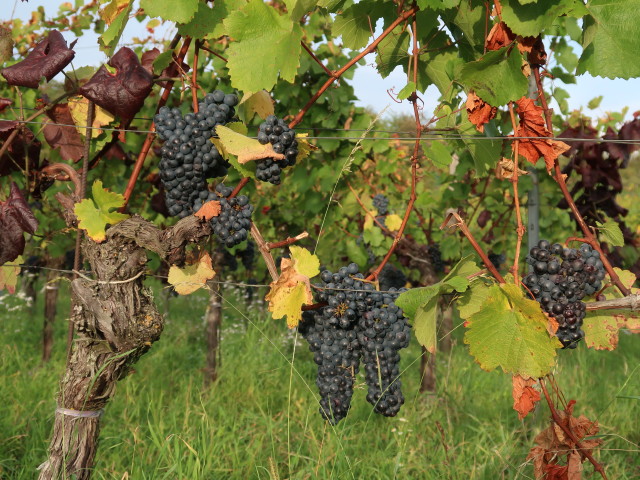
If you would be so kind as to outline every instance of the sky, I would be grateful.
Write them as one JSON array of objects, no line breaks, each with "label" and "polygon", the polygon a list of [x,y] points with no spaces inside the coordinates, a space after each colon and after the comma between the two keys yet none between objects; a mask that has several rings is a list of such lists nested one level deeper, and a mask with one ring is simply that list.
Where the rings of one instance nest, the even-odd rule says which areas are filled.
[{"label": "sky", "polygon": [[[570,95],[568,102],[571,109],[583,108],[592,116],[600,116],[609,111],[621,111],[625,106],[629,106],[628,119],[632,118],[632,113],[640,109],[640,79],[625,80],[619,79],[608,79],[587,75],[577,76],[577,84],[567,85],[558,80],[554,80],[558,86],[568,91]],[[348,81],[352,84],[359,101],[355,103],[360,106],[371,107],[375,112],[387,108],[385,115],[414,114],[411,105],[408,101],[397,103],[387,94],[388,89],[398,92],[406,85],[406,77],[403,73],[401,67],[396,68],[386,79],[382,79],[375,68],[375,55],[371,54],[365,57],[366,64],[356,67],[353,80]],[[5,19],[10,17],[14,8],[13,16],[17,18],[28,19],[32,11],[41,6],[45,7],[46,14],[55,14],[61,2],[60,0],[31,0],[24,2],[17,0],[0,0],[3,6],[11,5],[11,9],[3,8],[0,14],[0,18]],[[75,48],[76,54],[73,64],[76,68],[87,65],[97,66],[109,59],[97,48],[97,35],[88,33],[79,38]],[[121,43],[125,44],[135,37],[146,37],[147,33],[143,25],[133,18],[127,25]],[[435,87],[430,87],[421,97],[424,103],[424,114],[429,118],[437,104],[438,93]],[[158,38],[172,38],[174,31],[169,28],[160,27],[155,31]],[[591,99],[600,95],[604,98],[596,110],[588,110],[586,106]],[[69,42],[75,39],[73,34],[65,33],[65,38]],[[549,79],[544,86],[549,87]],[[555,101],[550,104],[553,109]],[[149,43],[149,48],[155,46]]]}]

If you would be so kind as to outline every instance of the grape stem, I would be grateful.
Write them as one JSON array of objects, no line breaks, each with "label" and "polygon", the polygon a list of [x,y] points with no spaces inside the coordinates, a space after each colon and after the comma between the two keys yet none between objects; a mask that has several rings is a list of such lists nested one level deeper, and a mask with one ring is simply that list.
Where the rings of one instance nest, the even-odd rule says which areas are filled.
[{"label": "grape stem", "polygon": [[[522,239],[525,232],[525,228],[522,221],[518,189],[518,185],[519,171],[518,167],[519,153],[519,140],[514,140],[514,162],[513,173],[510,180],[513,185],[514,197],[514,202],[517,224],[516,230],[517,236],[513,265],[511,269],[516,285],[520,286],[519,267],[519,261]],[[513,102],[509,102],[509,111],[511,119],[514,136],[517,135],[517,123],[513,108]]]},{"label": "grape stem", "polygon": [[[599,253],[604,266],[612,281],[623,295],[627,296],[631,294],[630,290],[624,285],[613,268],[592,231],[589,227],[580,213],[567,187],[564,175],[563,175],[557,158],[554,165],[554,177],[559,186],[566,201],[576,221],[580,227],[585,237],[586,242],[595,250]],[[549,132],[553,132],[552,128],[551,115],[542,86],[539,67],[535,67],[532,69],[535,77],[538,94],[545,116],[546,125]]]},{"label": "grape stem", "polygon": [[640,294],[631,294],[629,296],[607,300],[585,303],[587,311],[608,310],[615,309],[629,309],[633,311],[636,311],[640,309]]},{"label": "grape stem", "polygon": [[275,242],[267,242],[266,247],[271,250],[278,248],[285,247],[293,244],[298,241],[308,237],[310,235],[305,231],[294,237],[289,237],[281,241]]},{"label": "grape stem", "polygon": [[552,418],[555,424],[559,426],[575,445],[576,449],[590,461],[596,471],[601,475],[603,479],[607,480],[607,477],[603,467],[582,445],[568,426],[563,422],[554,406],[544,382],[544,378],[540,378],[539,382],[550,410]]},{"label": "grape stem", "polygon": [[275,262],[271,254],[267,243],[262,236],[260,232],[254,222],[252,222],[251,229],[251,234],[259,249],[264,259],[267,266],[269,272],[274,282],[278,280],[279,276]]}]

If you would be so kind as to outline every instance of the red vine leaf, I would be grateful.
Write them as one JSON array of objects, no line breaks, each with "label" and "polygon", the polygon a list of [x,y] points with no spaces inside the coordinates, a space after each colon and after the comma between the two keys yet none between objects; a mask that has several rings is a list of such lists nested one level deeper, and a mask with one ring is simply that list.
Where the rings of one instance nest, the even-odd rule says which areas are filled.
[{"label": "red vine leaf", "polygon": [[79,161],[84,155],[84,145],[79,133],[74,126],[65,126],[68,125],[75,125],[69,109],[68,103],[63,103],[55,106],[46,113],[52,121],[47,121],[44,127],[44,135],[47,142],[52,148],[58,148],[61,156],[63,160],[72,160],[75,162]]},{"label": "red vine leaf", "polygon": [[23,86],[33,88],[37,88],[43,76],[49,81],[69,64],[76,54],[72,49],[68,47],[61,33],[56,30],[52,30],[46,38],[37,44],[24,60],[2,70],[1,72],[9,85]]},{"label": "red vine leaf", "polygon": [[547,61],[547,54],[540,36],[536,37],[524,37],[518,36],[518,48],[520,52],[524,54],[526,53],[528,62],[532,65],[537,66],[545,65]]},{"label": "red vine leaf", "polygon": [[481,98],[476,95],[474,91],[470,91],[467,98],[466,107],[467,112],[470,122],[474,124],[479,132],[484,132],[484,125],[496,116],[497,108],[485,103]]},{"label": "red vine leaf", "polygon": [[512,386],[513,384],[512,394],[514,402],[513,407],[518,413],[519,420],[521,420],[527,416],[534,408],[536,403],[541,399],[540,393],[532,387],[538,382],[534,379],[526,379],[519,375],[514,375],[512,378]]},{"label": "red vine leaf", "polygon": [[516,38],[516,36],[509,28],[504,22],[500,22],[495,24],[487,36],[486,42],[486,46],[487,50],[498,50],[512,43]]},{"label": "red vine leaf", "polygon": [[9,198],[4,202],[0,202],[0,231],[3,233],[0,236],[0,265],[14,260],[23,253],[25,245],[24,232],[34,234],[38,226],[38,222],[30,209],[18,187],[14,182],[11,182],[11,186]]},{"label": "red vine leaf", "polygon": [[109,60],[109,65],[116,68],[116,74],[111,74],[104,65],[95,74],[79,91],[84,96],[109,112],[120,117],[126,121],[132,118],[140,109],[153,86],[153,77],[141,64],[134,51],[124,46]]},{"label": "red vine leaf", "polygon": [[153,49],[144,52],[141,57],[141,64],[143,68],[153,75],[153,63],[160,53],[161,53],[159,49],[154,47]]},{"label": "red vine leaf", "polygon": [[[37,140],[29,129],[22,127],[13,139],[5,152],[0,159],[0,177],[5,176],[13,171],[25,168],[26,158],[29,158],[29,168],[34,170],[38,169],[41,143]],[[9,137],[16,128],[20,128],[18,122],[0,120],[0,143],[7,141]]]},{"label": "red vine leaf", "polygon": [[0,112],[3,112],[6,108],[12,104],[13,104],[13,101],[9,99],[1,97],[0,98]]},{"label": "red vine leaf", "polygon": [[517,137],[542,137],[539,139],[524,138],[519,141],[519,154],[523,156],[526,160],[535,165],[540,157],[544,157],[547,171],[551,171],[558,156],[569,150],[570,146],[563,142],[546,138],[552,135],[546,128],[543,109],[535,104],[533,100],[523,96],[517,103],[517,109],[520,120],[520,124],[516,133]]}]

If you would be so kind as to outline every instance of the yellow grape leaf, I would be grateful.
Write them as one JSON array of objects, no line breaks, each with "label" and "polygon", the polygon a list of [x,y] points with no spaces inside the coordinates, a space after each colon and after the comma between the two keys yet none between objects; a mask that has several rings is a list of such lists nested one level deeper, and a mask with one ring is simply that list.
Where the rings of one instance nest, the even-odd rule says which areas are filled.
[{"label": "yellow grape leaf", "polygon": [[180,268],[174,265],[171,265],[168,276],[168,283],[174,286],[175,291],[181,295],[188,295],[204,287],[206,281],[212,279],[216,273],[212,267],[212,263],[210,255],[205,253],[197,263]]},{"label": "yellow grape leaf", "polygon": [[220,139],[216,143],[220,143],[226,152],[237,156],[239,164],[244,164],[253,161],[267,158],[271,158],[279,160],[284,160],[285,156],[274,151],[270,143],[263,145],[255,139],[250,138],[222,125],[216,126],[216,133]]},{"label": "yellow grape leaf", "polygon": [[365,215],[365,220],[363,226],[363,230],[370,230],[373,228],[374,224],[374,216],[372,212],[366,212]]},{"label": "yellow grape leaf", "polygon": [[[68,106],[76,128],[80,135],[85,135],[89,100],[80,96],[76,96],[68,99]],[[98,137],[103,131],[99,128],[110,123],[114,120],[114,116],[109,113],[100,107],[96,105],[94,107],[94,115],[92,125],[92,138]]]},{"label": "yellow grape leaf", "polygon": [[206,220],[210,220],[210,219],[219,215],[221,210],[221,206],[219,201],[209,201],[204,204],[195,214],[195,216],[204,218]]},{"label": "yellow grape leaf", "polygon": [[[128,7],[131,0],[112,0],[104,6],[104,8],[100,9],[99,14],[102,20],[109,26],[115,18],[124,10]],[[105,4],[104,0],[102,3]]]},{"label": "yellow grape leaf", "polygon": [[270,115],[274,115],[274,103],[269,93],[265,90],[261,90],[254,93],[245,94],[239,104],[239,108],[242,108],[244,112],[244,119],[248,122],[257,114],[260,118],[265,119]]},{"label": "yellow grape leaf", "polygon": [[395,214],[390,215],[386,216],[385,221],[386,227],[391,231],[395,231],[399,230],[402,223],[402,218]]},{"label": "yellow grape leaf", "polygon": [[265,298],[269,303],[268,308],[274,319],[280,319],[286,315],[289,328],[297,326],[301,318],[303,304],[312,304],[313,300],[309,279],[319,273],[319,259],[302,247],[290,246],[291,258],[283,258],[281,264],[281,274],[277,281],[271,282],[271,289]]},{"label": "yellow grape leaf", "polygon": [[296,135],[296,139],[298,143],[298,154],[296,158],[296,162],[299,162],[305,158],[309,156],[312,151],[318,150],[318,147],[310,143],[306,138],[308,135],[308,133],[300,133]]},{"label": "yellow grape leaf", "polygon": [[11,294],[15,293],[17,283],[17,279],[20,272],[20,266],[24,261],[22,256],[18,256],[16,259],[1,266],[0,267],[0,290],[5,289]]},{"label": "yellow grape leaf", "polygon": [[92,187],[92,192],[93,200],[89,199],[85,199],[80,202],[75,204],[74,212],[79,222],[79,228],[86,230],[90,238],[98,243],[103,242],[106,238],[106,228],[107,224],[114,225],[130,217],[128,215],[110,211],[119,208],[124,205],[124,197],[118,193],[112,192],[102,187],[102,180],[96,180]]}]

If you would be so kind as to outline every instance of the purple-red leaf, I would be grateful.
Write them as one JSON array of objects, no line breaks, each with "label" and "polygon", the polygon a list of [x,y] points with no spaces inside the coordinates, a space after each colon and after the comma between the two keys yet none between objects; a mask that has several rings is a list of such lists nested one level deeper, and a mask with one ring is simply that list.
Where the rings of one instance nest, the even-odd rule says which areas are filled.
[{"label": "purple-red leaf", "polygon": [[153,75],[153,63],[160,53],[159,49],[154,47],[153,49],[146,51],[142,54],[141,60],[141,64],[149,73]]},{"label": "purple-red leaf", "polygon": [[129,120],[139,111],[153,86],[153,77],[141,64],[136,54],[129,48],[123,47],[109,60],[109,65],[116,68],[116,75],[112,74],[102,65],[95,75],[78,91],[84,96],[109,112],[120,117],[124,120]]},{"label": "purple-red leaf", "polygon": [[[0,159],[0,177],[7,175],[13,171],[25,168],[25,159],[29,157],[29,169],[38,169],[40,149],[41,145],[30,130],[23,127],[13,139],[5,152]],[[13,130],[19,126],[19,123],[14,121],[0,121],[0,145],[7,141]]]},{"label": "purple-red leaf", "polygon": [[52,29],[47,38],[38,43],[23,61],[6,68],[0,71],[10,85],[22,86],[34,88],[38,87],[40,80],[44,77],[49,81],[69,64],[76,54],[72,49],[68,48],[65,40],[60,32]]},{"label": "purple-red leaf", "polygon": [[0,112],[4,111],[7,107],[13,103],[13,101],[9,99],[1,97],[0,98]]},{"label": "purple-red leaf", "polygon": [[52,121],[47,123],[44,127],[44,135],[47,142],[52,148],[59,148],[60,154],[63,160],[72,160],[75,162],[79,161],[84,155],[84,144],[76,128],[72,126],[62,126],[65,125],[75,125],[67,103],[63,103],[55,106],[46,113]]},{"label": "purple-red leaf", "polygon": [[2,231],[2,235],[0,235],[0,265],[14,260],[23,253],[25,245],[24,232],[32,234],[37,230],[38,223],[25,200],[17,185],[12,181],[9,198],[4,202],[0,202],[0,231]]}]

